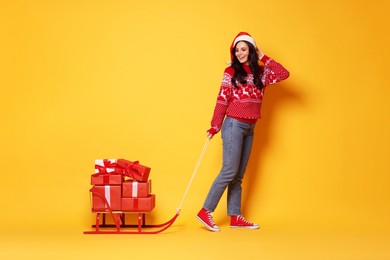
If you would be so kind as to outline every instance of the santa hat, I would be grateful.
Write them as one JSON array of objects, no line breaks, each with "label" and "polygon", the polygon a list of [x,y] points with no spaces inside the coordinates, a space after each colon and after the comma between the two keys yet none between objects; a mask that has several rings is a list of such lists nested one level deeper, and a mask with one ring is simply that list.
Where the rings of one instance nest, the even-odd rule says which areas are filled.
[{"label": "santa hat", "polygon": [[[246,41],[250,43],[256,48],[256,43],[253,37],[249,34],[245,32],[240,32],[235,38],[232,43],[230,49],[230,53],[231,53],[236,44],[240,41]],[[233,60],[233,55],[231,54],[231,60]]]}]

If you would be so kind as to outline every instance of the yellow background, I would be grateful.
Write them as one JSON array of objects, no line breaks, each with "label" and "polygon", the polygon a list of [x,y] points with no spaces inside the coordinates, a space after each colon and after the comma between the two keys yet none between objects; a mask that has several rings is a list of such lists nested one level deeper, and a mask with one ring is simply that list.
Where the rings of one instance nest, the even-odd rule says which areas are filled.
[{"label": "yellow background", "polygon": [[[66,259],[77,256],[89,259],[125,258],[144,255],[145,259],[177,257],[215,259],[243,257],[247,259],[383,259],[390,259],[390,225],[389,152],[390,112],[389,47],[390,1],[289,1],[285,0],[269,1],[116,1],[35,1],[5,0],[0,2],[1,169],[0,254],[10,259],[32,257]],[[292,73],[289,79],[267,90],[262,112],[263,117],[256,127],[254,148],[244,183],[243,211],[246,217],[262,226],[259,231],[229,230],[224,196],[214,215],[223,232],[216,234],[204,231],[194,219],[221,164],[221,142],[219,134],[212,140],[182,208],[182,213],[173,227],[164,234],[153,236],[89,236],[81,234],[93,223],[88,192],[95,158],[125,158],[152,167],[151,176],[157,205],[147,219],[155,223],[166,221],[175,213],[204,144],[224,69],[229,59],[229,45],[239,31],[247,31],[253,36],[264,53],[282,63]]]}]

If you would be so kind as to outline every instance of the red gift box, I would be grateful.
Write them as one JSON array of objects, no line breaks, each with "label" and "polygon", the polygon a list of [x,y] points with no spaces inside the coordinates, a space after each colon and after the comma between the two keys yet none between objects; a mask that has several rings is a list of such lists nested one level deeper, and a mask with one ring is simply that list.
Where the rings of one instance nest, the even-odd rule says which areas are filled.
[{"label": "red gift box", "polygon": [[108,211],[110,207],[111,209],[112,210],[121,210],[121,186],[119,185],[105,185],[103,186],[95,186],[91,189],[92,195],[92,211]]},{"label": "red gift box", "polygon": [[121,185],[123,181],[123,175],[115,174],[102,174],[99,173],[91,175],[91,184],[94,185]]},{"label": "red gift box", "polygon": [[133,197],[143,198],[148,197],[151,192],[151,180],[150,180],[146,182],[142,182],[131,180],[127,180],[123,182],[122,187],[122,197],[125,198],[135,198]]},{"label": "red gift box", "polygon": [[148,212],[152,210],[155,206],[155,194],[150,194],[148,197],[144,198],[122,198],[122,211],[141,212]]},{"label": "red gift box", "polygon": [[133,162],[123,159],[118,159],[116,163],[115,172],[115,173],[122,174],[134,180],[139,181],[147,181],[149,177],[150,172],[151,168],[142,165],[137,161]]},{"label": "red gift box", "polygon": [[95,160],[95,173],[111,173],[115,171],[115,168],[117,160],[115,159],[97,159],[99,160]]}]

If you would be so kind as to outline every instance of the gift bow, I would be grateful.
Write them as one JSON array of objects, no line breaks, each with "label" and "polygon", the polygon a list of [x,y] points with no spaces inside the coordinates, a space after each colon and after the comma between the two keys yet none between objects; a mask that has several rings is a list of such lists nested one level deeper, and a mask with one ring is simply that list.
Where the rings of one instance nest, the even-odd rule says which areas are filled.
[{"label": "gift bow", "polygon": [[127,165],[126,166],[123,170],[123,174],[128,177],[134,179],[135,179],[135,174],[139,173],[140,172],[136,169],[133,168],[137,165],[139,165],[139,161],[134,161],[136,162],[132,162]]},{"label": "gift bow", "polygon": [[[99,163],[101,163],[104,165],[100,165],[95,163],[95,168],[98,172],[96,173],[108,173],[112,171],[108,171],[107,172],[107,168],[114,168],[116,166],[116,162],[112,162],[112,160],[106,159],[102,159],[104,160],[99,160]],[[113,171],[115,170],[111,170]]]}]

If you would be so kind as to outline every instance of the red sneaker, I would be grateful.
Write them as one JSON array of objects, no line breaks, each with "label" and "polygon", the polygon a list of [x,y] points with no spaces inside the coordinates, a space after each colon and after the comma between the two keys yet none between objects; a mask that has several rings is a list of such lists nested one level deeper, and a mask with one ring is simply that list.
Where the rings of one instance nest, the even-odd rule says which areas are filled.
[{"label": "red sneaker", "polygon": [[231,220],[230,225],[231,228],[242,228],[257,229],[260,227],[258,226],[260,225],[249,222],[243,217],[239,215],[237,216],[231,216]]},{"label": "red sneaker", "polygon": [[220,229],[214,222],[212,217],[212,213],[202,208],[199,212],[196,217],[205,227],[212,231],[217,232],[215,231],[220,231]]}]

